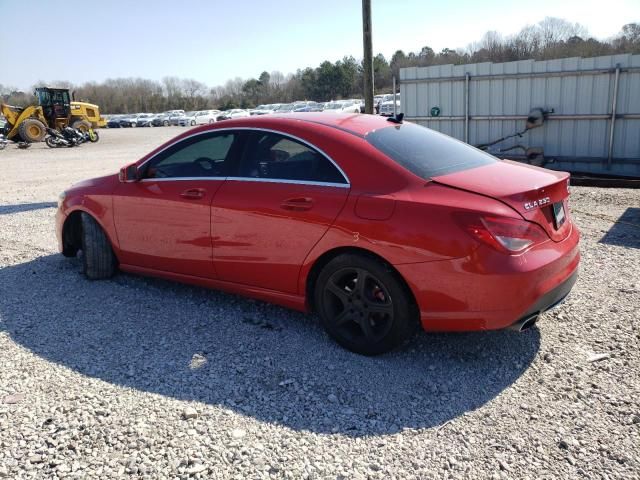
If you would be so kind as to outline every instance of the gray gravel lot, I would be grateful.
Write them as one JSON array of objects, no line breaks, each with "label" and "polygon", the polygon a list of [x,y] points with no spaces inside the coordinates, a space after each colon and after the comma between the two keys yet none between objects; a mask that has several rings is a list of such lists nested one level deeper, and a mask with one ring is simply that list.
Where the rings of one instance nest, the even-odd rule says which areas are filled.
[{"label": "gray gravel lot", "polygon": [[103,130],[98,144],[51,151],[43,143],[23,152],[10,145],[0,156],[0,478],[307,478],[311,479],[514,478],[640,478],[640,190],[572,188],[572,210],[583,235],[581,276],[569,299],[526,332],[420,335],[402,350],[377,358],[363,358],[338,348],[324,333],[315,318],[270,305],[212,291],[122,274],[107,282],[87,282],[79,272],[79,263],[57,255],[53,219],[57,194],[78,180],[113,172],[184,129],[174,128]]}]

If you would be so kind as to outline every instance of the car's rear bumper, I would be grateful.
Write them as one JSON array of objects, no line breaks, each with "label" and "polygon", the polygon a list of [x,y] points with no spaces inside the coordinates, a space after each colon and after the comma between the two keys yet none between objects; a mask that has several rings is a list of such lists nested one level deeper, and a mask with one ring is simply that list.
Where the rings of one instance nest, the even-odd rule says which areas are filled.
[{"label": "car's rear bumper", "polygon": [[540,297],[529,309],[522,317],[525,318],[540,314],[551,309],[563,301],[568,295],[576,282],[578,278],[578,269],[577,267],[570,276],[559,285]]},{"label": "car's rear bumper", "polygon": [[466,331],[499,329],[509,327],[519,320],[536,313],[545,311],[563,299],[570,291],[576,280],[580,256],[578,242],[579,234],[575,226],[568,238],[558,243],[550,241],[519,256],[507,257],[482,246],[473,255],[464,258],[417,264],[395,265],[407,281],[418,303],[423,329],[430,331]]}]

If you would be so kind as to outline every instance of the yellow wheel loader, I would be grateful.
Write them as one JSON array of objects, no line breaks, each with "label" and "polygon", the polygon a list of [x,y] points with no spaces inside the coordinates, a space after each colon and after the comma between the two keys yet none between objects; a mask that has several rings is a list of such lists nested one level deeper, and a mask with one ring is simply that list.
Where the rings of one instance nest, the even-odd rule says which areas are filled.
[{"label": "yellow wheel loader", "polygon": [[47,127],[59,130],[67,125],[83,131],[87,131],[92,128],[104,127],[107,123],[100,115],[98,106],[89,103],[70,101],[69,89],[38,88],[34,91],[38,101],[38,105],[32,105],[24,108],[16,107],[4,104],[0,105],[0,111],[7,121],[5,126],[6,138],[28,142],[38,142],[44,139]]}]

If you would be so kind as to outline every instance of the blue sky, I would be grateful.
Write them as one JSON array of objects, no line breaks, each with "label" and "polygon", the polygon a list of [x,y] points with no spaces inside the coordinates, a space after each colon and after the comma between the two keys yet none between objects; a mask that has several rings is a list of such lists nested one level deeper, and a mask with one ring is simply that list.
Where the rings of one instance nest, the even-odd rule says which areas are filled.
[{"label": "blue sky", "polygon": [[[106,0],[96,1],[64,0],[57,2],[42,0],[0,0],[0,83],[26,89],[39,80],[69,80],[75,83],[118,77],[142,77],[158,80],[169,75],[196,79],[212,86],[222,84],[229,78],[258,76],[263,70],[287,73],[328,60],[334,61],[346,55],[362,57],[361,0],[154,0]],[[522,0],[499,1],[495,0],[373,0],[373,38],[374,54],[380,52],[389,58],[395,50],[416,51],[427,44],[437,51],[445,47],[462,49],[489,30],[496,30],[507,35],[550,15],[581,23],[596,37],[605,38],[615,35],[623,24],[640,20],[640,3],[636,0],[537,0],[533,2]]]}]

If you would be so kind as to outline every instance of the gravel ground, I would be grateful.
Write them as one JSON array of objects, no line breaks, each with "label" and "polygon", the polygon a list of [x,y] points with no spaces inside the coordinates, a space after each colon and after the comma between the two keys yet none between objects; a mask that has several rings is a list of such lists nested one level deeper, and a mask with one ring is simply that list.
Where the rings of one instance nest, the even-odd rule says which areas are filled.
[{"label": "gravel ground", "polygon": [[573,214],[583,234],[581,276],[569,299],[526,332],[420,335],[402,350],[377,358],[363,358],[338,348],[323,332],[315,318],[227,294],[122,274],[107,282],[87,282],[79,272],[79,264],[56,253],[53,218],[57,194],[76,180],[112,172],[183,129],[177,128],[102,130],[100,143],[73,149],[52,150],[38,144],[23,152],[10,145],[0,156],[0,478],[307,478],[311,479],[514,478],[640,478],[640,266],[640,191],[572,188]]}]

